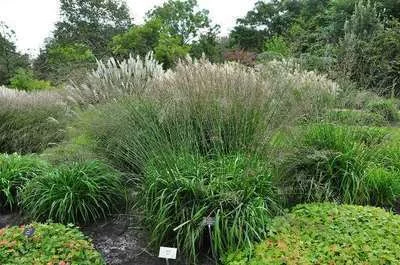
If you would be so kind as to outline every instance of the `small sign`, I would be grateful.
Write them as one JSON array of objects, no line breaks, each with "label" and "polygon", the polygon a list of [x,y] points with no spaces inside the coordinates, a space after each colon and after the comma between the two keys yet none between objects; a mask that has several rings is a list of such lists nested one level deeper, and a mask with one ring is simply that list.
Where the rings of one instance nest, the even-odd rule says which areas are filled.
[{"label": "small sign", "polygon": [[29,238],[33,236],[35,232],[35,228],[33,227],[27,227],[23,230],[25,231],[23,232],[25,236]]},{"label": "small sign", "polygon": [[174,259],[175,261],[177,254],[177,248],[160,247],[159,256],[159,258],[170,259]]},{"label": "small sign", "polygon": [[202,224],[205,226],[213,226],[215,223],[216,222],[214,217],[204,217],[203,220]]}]

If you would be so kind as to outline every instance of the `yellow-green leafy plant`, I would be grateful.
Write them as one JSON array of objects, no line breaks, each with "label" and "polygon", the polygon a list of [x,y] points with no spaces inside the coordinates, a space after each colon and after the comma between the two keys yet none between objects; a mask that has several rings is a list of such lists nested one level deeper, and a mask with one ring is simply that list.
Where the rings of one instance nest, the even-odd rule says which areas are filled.
[{"label": "yellow-green leafy plant", "polygon": [[363,206],[339,205],[327,203],[323,204],[308,204],[296,206],[289,214],[275,218],[270,228],[268,237],[254,248],[229,254],[222,263],[228,265],[263,265],[298,264],[345,264],[350,262],[354,264],[397,264],[400,259],[400,240],[397,235],[400,231],[400,217],[383,209]]},{"label": "yellow-green leafy plant", "polygon": [[54,265],[69,264],[92,265],[104,265],[105,263],[101,255],[95,249],[90,241],[76,228],[71,225],[65,226],[61,224],[47,224],[31,223],[33,224],[17,227],[9,227],[0,229],[0,264],[4,265],[27,264],[48,264]]}]

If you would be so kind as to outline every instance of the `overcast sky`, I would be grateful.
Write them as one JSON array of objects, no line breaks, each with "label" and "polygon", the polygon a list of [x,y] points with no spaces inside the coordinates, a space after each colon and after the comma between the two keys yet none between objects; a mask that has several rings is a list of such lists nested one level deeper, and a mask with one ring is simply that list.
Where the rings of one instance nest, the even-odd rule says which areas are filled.
[{"label": "overcast sky", "polygon": [[[45,38],[50,36],[51,31],[54,29],[54,23],[59,19],[59,5],[58,0],[0,0],[0,21],[4,22],[16,32],[18,50],[23,51],[29,51],[33,54],[37,54],[38,50],[43,44]],[[236,19],[243,16],[253,7],[256,0],[198,0],[199,6],[210,11],[210,16],[214,23],[220,24],[222,34],[226,35],[235,24]],[[162,4],[166,0],[127,0],[130,10],[136,24],[143,22],[144,13],[156,5]]]}]

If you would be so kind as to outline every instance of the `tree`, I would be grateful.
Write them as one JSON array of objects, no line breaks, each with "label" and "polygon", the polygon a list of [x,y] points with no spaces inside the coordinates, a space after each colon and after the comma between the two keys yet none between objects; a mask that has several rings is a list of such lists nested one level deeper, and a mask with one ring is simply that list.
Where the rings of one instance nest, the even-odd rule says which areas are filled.
[{"label": "tree", "polygon": [[200,58],[204,55],[212,62],[223,62],[223,54],[226,48],[227,48],[227,44],[225,43],[225,39],[219,38],[213,34],[204,34],[200,36],[199,40],[192,44],[190,51],[190,55],[195,58]]},{"label": "tree", "polygon": [[339,61],[338,70],[354,81],[360,86],[374,91],[382,95],[391,96],[400,96],[400,23],[396,20],[390,20],[388,21],[379,14],[378,5],[368,1],[360,0],[355,6],[354,12],[350,19],[346,21],[344,29],[345,34],[339,45]]},{"label": "tree", "polygon": [[114,37],[110,45],[114,56],[126,58],[130,53],[142,56],[144,56],[149,52],[155,49],[159,42],[162,31],[162,22],[158,19],[153,19],[146,22],[144,25],[134,26],[125,33],[114,36]]},{"label": "tree", "polygon": [[16,51],[15,39],[15,35],[14,31],[10,30],[7,25],[0,21],[0,85],[8,85],[11,77],[16,73],[17,69],[21,67],[25,68],[29,66],[29,56],[25,54],[21,54]]},{"label": "tree", "polygon": [[130,53],[142,56],[151,51],[155,52],[155,58],[159,60],[164,66],[164,68],[171,68],[176,60],[185,56],[190,52],[194,57],[200,57],[203,53],[210,58],[217,60],[216,57],[221,57],[221,53],[216,49],[217,41],[216,41],[219,25],[212,26],[208,16],[208,10],[198,10],[196,0],[181,1],[177,0],[170,0],[161,6],[155,8],[147,13],[147,18],[145,24],[132,26],[129,31],[114,37],[110,45],[114,55],[118,57],[127,57]]},{"label": "tree", "polygon": [[264,30],[260,30],[253,27],[249,27],[241,25],[237,25],[234,29],[230,34],[229,38],[230,40],[230,46],[235,48],[244,49],[250,51],[254,51],[258,52],[262,50],[264,42],[266,41],[268,34]]},{"label": "tree", "polygon": [[205,32],[208,34],[212,34],[216,35],[219,29],[218,25],[212,26],[209,17],[209,11],[204,9],[200,10],[198,8],[197,0],[188,0],[184,1],[178,0],[169,0],[161,6],[155,8],[147,13],[147,20],[157,19],[161,22],[164,29],[172,36],[181,37],[181,43],[185,45],[197,40],[200,35]]},{"label": "tree", "polygon": [[85,73],[85,71],[94,65],[96,60],[94,55],[91,50],[87,46],[78,43],[72,44],[59,44],[53,41],[52,41],[46,45],[46,49],[42,50],[39,56],[34,63],[34,70],[38,77],[42,79],[51,80],[53,84],[58,85],[72,78],[81,78]]},{"label": "tree", "polygon": [[53,33],[53,37],[47,41],[45,48],[41,50],[40,54],[34,63],[34,69],[36,74],[42,79],[48,79],[57,84],[62,83],[72,76],[78,77],[83,75],[78,72],[82,72],[91,67],[95,57],[99,59],[112,55],[108,45],[114,36],[127,30],[131,25],[131,20],[126,3],[121,0],[60,0],[61,8],[60,6],[61,20],[56,24],[56,28]]},{"label": "tree", "polygon": [[158,44],[154,50],[156,59],[163,64],[163,68],[166,69],[173,67],[178,59],[182,59],[188,54],[190,50],[190,46],[186,45],[181,45],[180,38],[176,36],[171,36],[165,33],[160,35],[160,39]]},{"label": "tree", "polygon": [[161,63],[165,69],[172,67],[177,59],[185,57],[188,53],[191,47],[182,43],[182,39],[178,36],[172,35],[164,28],[160,19],[154,17],[154,19],[147,21],[144,25],[134,26],[128,31],[114,37],[110,45],[114,56],[120,58],[127,58],[131,54],[138,55],[143,57],[148,53],[153,51],[155,54],[155,58]]},{"label": "tree", "polygon": [[49,81],[40,80],[36,79],[32,70],[30,69],[26,69],[21,68],[17,69],[15,74],[10,80],[10,87],[21,90],[29,91],[36,90],[40,90],[47,89],[51,88],[51,85]]},{"label": "tree", "polygon": [[54,32],[54,41],[58,44],[82,44],[88,47],[96,57],[101,58],[108,53],[107,46],[112,37],[125,31],[131,26],[131,19],[129,14],[129,10],[125,2],[118,0],[60,0],[61,6],[61,20],[56,24],[56,28]]}]

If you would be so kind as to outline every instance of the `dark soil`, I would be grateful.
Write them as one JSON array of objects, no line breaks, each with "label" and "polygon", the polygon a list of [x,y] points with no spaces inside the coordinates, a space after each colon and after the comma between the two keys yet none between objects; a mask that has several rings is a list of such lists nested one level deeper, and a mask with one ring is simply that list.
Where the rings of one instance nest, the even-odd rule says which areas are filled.
[{"label": "dark soil", "polygon": [[108,265],[162,265],[166,263],[161,260],[147,247],[148,239],[145,231],[140,227],[135,227],[132,225],[138,223],[133,216],[121,215],[110,219],[110,220],[87,227],[82,228],[83,232],[91,238],[95,246],[103,255]]},{"label": "dark soil", "polygon": [[22,224],[24,224],[24,220],[19,213],[0,213],[0,229],[5,227],[8,226],[18,226]]},{"label": "dark soil", "polygon": [[[91,238],[96,249],[101,252],[108,265],[162,265],[166,264],[164,260],[159,259],[156,254],[147,247],[148,243],[148,238],[143,228],[132,226],[138,222],[133,216],[121,215],[109,219],[109,220],[93,225],[81,228],[84,234]],[[0,229],[9,226],[17,226],[30,222],[17,213],[0,213]],[[170,265],[174,265],[178,263],[170,261]]]},{"label": "dark soil", "polygon": [[[139,219],[132,215],[119,215],[110,218],[106,221],[80,228],[84,234],[91,238],[95,247],[103,256],[108,265],[165,265],[166,261],[157,257],[158,253],[148,247],[149,240],[146,231],[141,227]],[[18,213],[0,213],[0,229],[9,226],[18,226],[30,222]],[[201,265],[210,265],[215,263],[210,261],[207,257],[202,257]],[[169,261],[169,265],[185,265],[185,262],[171,261]]]}]

